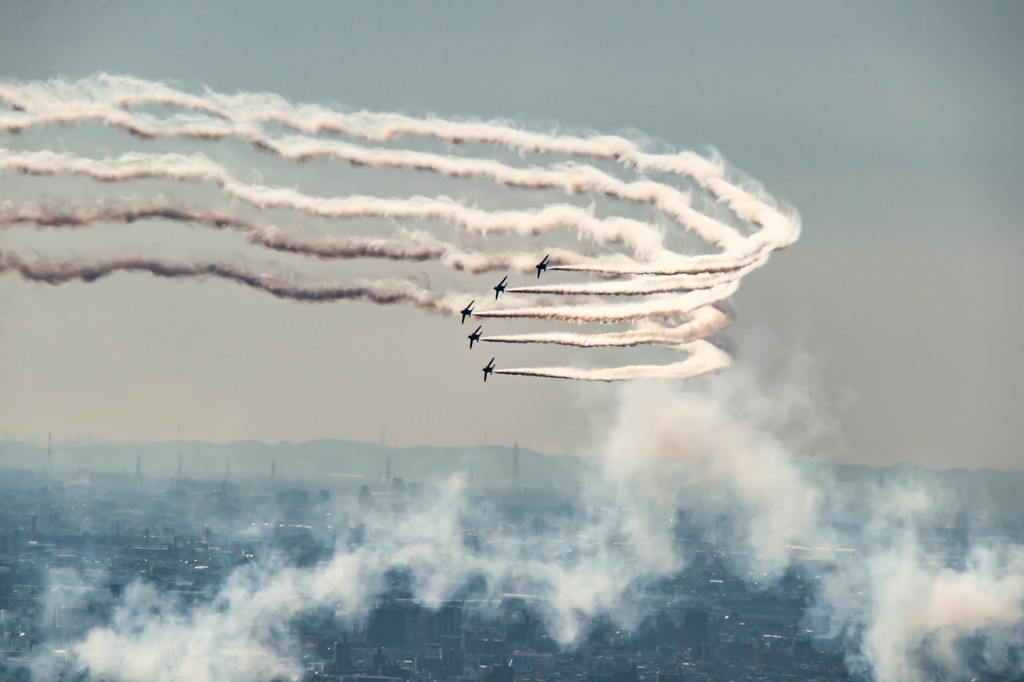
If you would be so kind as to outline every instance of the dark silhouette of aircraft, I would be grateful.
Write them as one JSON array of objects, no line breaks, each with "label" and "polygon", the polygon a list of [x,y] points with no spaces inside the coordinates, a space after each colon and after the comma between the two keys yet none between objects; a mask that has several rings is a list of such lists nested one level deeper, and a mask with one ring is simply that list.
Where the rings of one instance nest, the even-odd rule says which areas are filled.
[{"label": "dark silhouette of aircraft", "polygon": [[493,288],[496,292],[495,296],[495,300],[497,300],[500,293],[503,293],[505,290],[507,285],[506,283],[508,278],[506,275],[498,285]]},{"label": "dark silhouette of aircraft", "polygon": [[484,378],[484,382],[486,382],[488,375],[492,373],[494,369],[494,362],[495,358],[492,357],[488,365],[483,368]]},{"label": "dark silhouette of aircraft", "polygon": [[537,270],[537,278],[539,279],[540,275],[542,271],[546,271],[548,264],[549,255],[546,255],[542,261],[537,265],[535,266]]},{"label": "dark silhouette of aircraft", "polygon": [[480,340],[482,326],[479,326],[475,331],[468,336],[470,342],[469,346],[471,350],[474,342]]},{"label": "dark silhouette of aircraft", "polygon": [[460,312],[462,316],[462,323],[464,324],[466,318],[472,315],[472,307],[476,300],[474,300],[462,310]]}]

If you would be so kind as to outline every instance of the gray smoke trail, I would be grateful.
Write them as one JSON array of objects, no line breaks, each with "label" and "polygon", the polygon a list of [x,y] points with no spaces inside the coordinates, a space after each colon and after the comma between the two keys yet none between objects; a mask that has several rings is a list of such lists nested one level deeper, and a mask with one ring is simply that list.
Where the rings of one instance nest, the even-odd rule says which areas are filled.
[{"label": "gray smoke trail", "polygon": [[233,231],[248,236],[251,242],[280,252],[295,253],[326,259],[374,258],[409,261],[436,260],[447,254],[446,245],[427,233],[405,231],[400,239],[348,237],[318,241],[304,240],[287,235],[275,226],[262,226],[224,213],[166,205],[156,205],[134,208],[50,208],[28,207],[0,212],[0,229],[20,224],[29,223],[39,227],[71,228],[84,227],[100,222],[107,223],[132,224],[142,221],[156,219],[200,225],[216,229]]},{"label": "gray smoke trail", "polygon": [[251,272],[226,263],[215,262],[192,264],[182,264],[146,258],[119,258],[89,263],[43,259],[28,262],[11,253],[0,252],[0,274],[11,272],[19,275],[27,281],[58,285],[73,281],[92,282],[119,272],[146,272],[160,278],[216,278],[235,282],[282,299],[307,302],[361,301],[384,305],[391,304],[406,304],[429,312],[452,316],[460,307],[452,297],[440,296],[409,280],[389,280],[305,285],[288,282],[276,277]]},{"label": "gray smoke trail", "polygon": [[[326,259],[349,259],[368,258],[415,262],[435,260],[452,269],[474,273],[507,270],[524,273],[533,271],[537,254],[509,252],[486,253],[464,248],[441,240],[422,230],[400,230],[397,239],[352,236],[305,239],[290,235],[273,225],[264,226],[223,213],[171,205],[154,205],[133,208],[25,207],[0,211],[0,229],[26,223],[41,227],[70,228],[84,227],[98,222],[128,224],[154,219],[200,225],[214,229],[235,231],[244,235],[253,243],[275,251]],[[584,256],[566,249],[551,249],[551,254],[562,262],[583,262]]]},{"label": "gray smoke trail", "polygon": [[731,356],[709,342],[703,341],[697,341],[677,346],[678,350],[689,353],[690,357],[682,361],[665,365],[637,365],[603,369],[588,369],[565,367],[494,369],[495,374],[556,378],[581,381],[610,382],[645,380],[683,380],[718,372],[727,368],[732,362]]},{"label": "gray smoke trail", "polygon": [[579,334],[560,332],[481,337],[481,341],[494,343],[553,344],[588,348],[605,347],[631,347],[641,345],[655,345],[675,347],[703,338],[728,328],[734,320],[734,313],[730,307],[721,302],[712,306],[704,306],[693,311],[691,315],[692,319],[674,328],[667,328],[655,325],[650,327],[619,332],[596,334]]}]

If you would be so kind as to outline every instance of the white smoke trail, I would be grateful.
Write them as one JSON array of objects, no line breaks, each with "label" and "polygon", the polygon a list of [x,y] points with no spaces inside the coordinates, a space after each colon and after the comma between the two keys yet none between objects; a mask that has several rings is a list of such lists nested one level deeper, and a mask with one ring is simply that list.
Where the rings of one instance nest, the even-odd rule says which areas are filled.
[{"label": "white smoke trail", "polygon": [[602,283],[546,284],[512,288],[508,289],[508,293],[527,294],[548,294],[564,296],[575,295],[608,295],[631,296],[690,291],[710,288],[737,281],[750,272],[760,267],[766,258],[762,259],[735,269],[716,272],[653,276],[647,277],[639,276],[633,279]]},{"label": "white smoke trail", "polygon": [[99,111],[91,107],[71,113],[64,107],[58,111],[36,116],[0,116],[0,132],[20,132],[36,126],[99,122],[119,128],[144,139],[179,138],[209,140],[237,137],[257,148],[289,161],[302,162],[314,159],[333,159],[356,165],[433,172],[456,178],[484,177],[504,186],[528,189],[559,189],[571,196],[591,191],[617,199],[657,206],[710,243],[727,250],[738,248],[743,241],[734,229],[692,210],[689,195],[665,184],[645,181],[627,183],[593,167],[581,164],[554,169],[512,167],[494,160],[455,157],[410,150],[370,149],[334,141],[299,139],[275,140],[249,127],[227,127],[218,121],[207,125],[190,121],[168,126],[144,115],[130,115],[118,110]]},{"label": "white smoke trail", "polygon": [[[572,194],[592,189],[632,201],[656,203],[714,244],[733,242],[737,236],[733,230],[690,209],[687,198],[671,187],[651,182],[634,183],[633,190],[617,179],[590,167],[568,170],[513,169],[493,161],[468,160],[407,151],[365,150],[350,146],[318,146],[321,142],[299,141],[297,148],[287,150],[252,131],[253,122],[270,122],[316,136],[328,131],[366,140],[386,141],[406,136],[433,138],[453,143],[476,142],[507,146],[527,152],[616,160],[645,172],[660,172],[692,177],[701,187],[731,207],[743,220],[764,226],[777,249],[793,243],[800,232],[794,216],[783,215],[774,206],[727,181],[722,161],[705,159],[693,153],[652,154],[641,151],[634,142],[616,136],[598,136],[585,139],[525,132],[500,123],[460,122],[413,118],[392,114],[341,114],[313,105],[295,107],[277,96],[247,94],[228,96],[208,91],[205,98],[181,93],[165,85],[129,78],[102,75],[73,84],[56,81],[47,85],[29,84],[0,86],[0,96],[10,102],[20,102],[20,108],[39,112],[40,124],[49,116],[64,114],[61,122],[73,122],[77,111],[91,121],[107,113],[109,124],[131,126],[133,120],[117,118],[124,113],[103,106],[126,108],[145,102],[190,109],[247,125],[234,131],[218,127],[209,131],[214,139],[234,134],[294,160],[324,155],[369,165],[385,165],[440,172],[460,177],[483,175],[512,186],[559,187]],[[138,120],[133,131],[142,136],[173,135],[172,129],[148,118]],[[201,131],[193,130],[192,135],[202,137]]]},{"label": "white smoke trail", "polygon": [[739,282],[734,281],[677,295],[658,295],[639,303],[617,304],[597,304],[551,305],[542,307],[497,309],[474,312],[475,316],[483,318],[528,318],[556,320],[579,323],[591,323],[634,322],[642,320],[677,320],[699,308],[719,302],[732,295],[738,288]]},{"label": "white smoke trail", "polygon": [[638,365],[599,369],[587,369],[562,367],[495,369],[494,374],[557,378],[583,381],[606,382],[663,379],[685,380],[721,371],[727,368],[731,363],[732,359],[730,355],[707,341],[695,341],[675,347],[680,351],[689,353],[690,357],[682,361],[665,365]]},{"label": "white smoke trail", "polygon": [[174,154],[155,155],[132,153],[101,161],[50,151],[18,153],[0,149],[0,173],[13,172],[36,176],[79,175],[103,182],[117,182],[142,179],[155,179],[209,183],[219,187],[230,196],[262,209],[289,209],[317,217],[341,220],[363,218],[379,218],[396,220],[442,221],[478,234],[510,233],[533,236],[561,227],[588,236],[600,244],[627,243],[644,259],[666,258],[661,234],[648,225],[626,218],[597,219],[589,211],[570,205],[549,205],[537,211],[487,211],[468,207],[446,197],[401,199],[358,196],[339,198],[313,197],[292,189],[254,185],[237,181],[221,166],[205,157]]},{"label": "white smoke trail", "polygon": [[595,334],[582,334],[559,332],[481,337],[481,341],[493,343],[528,344],[554,344],[588,348],[605,347],[631,347],[641,345],[654,345],[676,347],[708,336],[723,330],[730,326],[735,319],[732,310],[708,305],[692,311],[690,320],[676,327],[667,328],[657,325],[619,332]]}]

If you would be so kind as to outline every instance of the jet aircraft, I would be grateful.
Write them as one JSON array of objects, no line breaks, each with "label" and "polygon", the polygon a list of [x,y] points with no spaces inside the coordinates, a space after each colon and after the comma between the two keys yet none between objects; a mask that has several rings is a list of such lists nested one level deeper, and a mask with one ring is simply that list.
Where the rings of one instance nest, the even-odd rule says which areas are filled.
[{"label": "jet aircraft", "polygon": [[539,279],[540,275],[542,271],[546,271],[548,264],[549,255],[546,255],[542,261],[534,267],[537,269],[537,278]]},{"label": "jet aircraft", "polygon": [[483,368],[484,378],[484,382],[486,382],[488,375],[492,373],[494,369],[494,362],[495,358],[492,357],[488,365]]},{"label": "jet aircraft", "polygon": [[461,323],[464,324],[466,318],[472,315],[473,305],[475,303],[475,299],[463,309],[460,312],[462,316],[462,320]]},{"label": "jet aircraft", "polygon": [[482,326],[478,326],[476,330],[468,336],[470,342],[469,346],[471,350],[475,341],[479,341],[481,337],[481,332]]},{"label": "jet aircraft", "polygon": [[498,285],[493,288],[495,292],[495,300],[497,300],[499,295],[505,291],[507,285],[507,281],[508,277],[506,275]]}]

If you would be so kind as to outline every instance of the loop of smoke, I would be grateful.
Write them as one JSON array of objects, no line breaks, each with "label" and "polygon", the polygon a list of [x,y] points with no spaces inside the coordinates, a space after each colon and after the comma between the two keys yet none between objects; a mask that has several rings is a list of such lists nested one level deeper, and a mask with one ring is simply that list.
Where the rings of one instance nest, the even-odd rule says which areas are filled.
[{"label": "loop of smoke", "polygon": [[[688,359],[665,366],[629,366],[600,370],[575,370],[570,368],[504,369],[499,373],[606,381],[651,378],[680,379],[727,368],[730,356],[711,344],[695,342],[731,324],[732,316],[708,311],[735,292],[743,276],[763,265],[772,251],[788,246],[800,235],[795,212],[777,207],[770,197],[730,181],[722,161],[690,153],[648,154],[635,142],[616,136],[571,137],[524,132],[506,124],[419,119],[392,114],[346,114],[308,105],[294,106],[273,95],[190,95],[163,84],[102,74],[76,83],[0,83],[0,99],[14,110],[0,116],[0,132],[14,134],[40,127],[99,123],[143,139],[242,140],[258,150],[295,163],[325,158],[350,164],[484,180],[519,190],[559,190],[569,196],[592,193],[616,200],[651,206],[719,252],[686,256],[667,249],[659,227],[627,217],[596,218],[592,210],[557,202],[534,210],[489,211],[465,205],[444,196],[400,198],[365,196],[315,197],[293,189],[244,183],[215,161],[201,155],[128,153],[115,158],[91,159],[64,152],[0,150],[0,172],[39,176],[76,175],[107,183],[145,179],[205,183],[257,209],[284,209],[331,220],[370,218],[407,221],[439,221],[471,234],[535,236],[563,228],[599,246],[621,244],[632,251],[632,257],[612,254],[585,256],[569,249],[541,248],[536,252],[485,252],[448,243],[423,230],[402,230],[393,238],[345,236],[313,239],[218,212],[169,204],[111,207],[16,206],[0,212],[0,228],[24,223],[40,227],[78,228],[97,223],[128,223],[160,219],[237,232],[266,249],[324,259],[376,258],[411,262],[434,260],[449,268],[477,273],[499,269],[530,274],[542,254],[551,254],[551,270],[588,272],[613,280],[578,284],[548,283],[510,288],[505,299],[473,314],[481,317],[548,319],[580,323],[661,322],[642,331],[611,334],[526,334],[481,340],[512,343],[551,343],[583,347],[659,344],[687,353]],[[225,263],[178,264],[140,258],[103,260],[91,263],[44,260],[29,263],[13,254],[0,253],[0,273],[13,272],[37,282],[91,281],[119,271],[147,271],[159,277],[215,277],[231,280],[282,298],[304,301],[362,300],[381,304],[402,303],[440,314],[456,315],[460,307],[454,294],[430,291],[409,281],[301,284]],[[463,157],[425,151],[366,146],[325,137],[342,135],[363,143],[429,138],[452,144],[481,143],[539,155],[569,156],[574,162],[516,168],[496,159]],[[664,174],[687,179],[752,230],[749,234],[693,207],[691,192],[641,176],[627,181],[589,164],[588,160],[612,161],[639,174]],[[561,300],[583,296],[646,296],[645,303],[581,303]],[[136,110],[140,105],[159,105],[180,111],[162,118]],[[555,297],[526,307],[521,296],[542,294]],[[266,125],[280,126],[299,134],[274,138]]]}]

